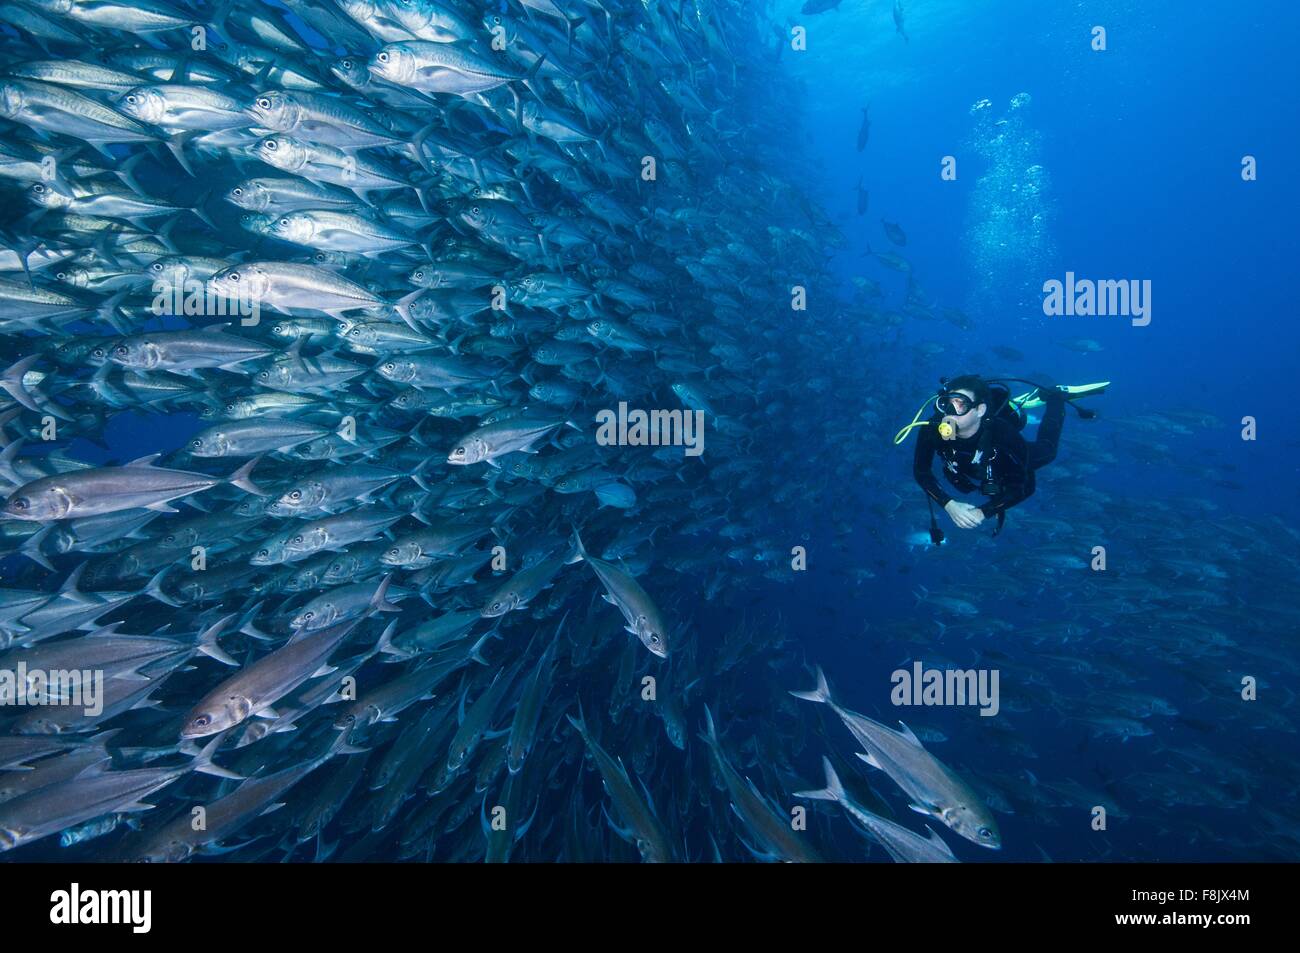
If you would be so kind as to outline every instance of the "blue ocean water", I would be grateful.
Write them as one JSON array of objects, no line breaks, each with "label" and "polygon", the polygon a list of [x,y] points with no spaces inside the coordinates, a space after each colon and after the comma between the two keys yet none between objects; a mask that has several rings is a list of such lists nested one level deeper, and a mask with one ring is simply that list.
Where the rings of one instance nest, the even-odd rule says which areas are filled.
[{"label": "blue ocean water", "polygon": [[[753,837],[730,813],[696,740],[706,704],[725,716],[724,748],[779,813],[802,803],[792,792],[820,787],[822,754],[853,761],[854,740],[829,710],[789,698],[823,668],[841,704],[891,725],[901,718],[994,809],[1004,846],[996,853],[947,836],[961,861],[1295,860],[1300,747],[1296,732],[1294,632],[1300,444],[1289,424],[1298,333],[1292,283],[1297,185],[1285,163],[1297,150],[1295,89],[1283,69],[1300,28],[1300,10],[1280,1],[1232,11],[1212,3],[1077,3],[845,0],[831,11],[805,15],[799,0],[753,7],[773,25],[772,66],[797,83],[786,140],[768,144],[832,223],[822,240],[833,280],[816,283],[809,311],[842,327],[841,347],[824,354],[835,389],[802,402],[793,426],[804,442],[761,449],[813,516],[786,520],[780,499],[758,500],[780,526],[775,567],[802,545],[808,564],[777,584],[731,559],[721,536],[701,544],[726,582],[704,599],[696,580],[656,574],[653,596],[708,659],[750,642],[737,668],[703,672],[687,708],[688,753],[671,751],[654,717],[614,724],[587,708],[605,744],[627,760],[649,735],[659,739],[649,770],[633,769],[665,817],[675,807],[684,857],[748,860]],[[913,441],[892,441],[943,377],[966,373],[1073,384],[1112,381],[1090,421],[1068,413],[1059,454],[996,539],[942,522],[946,543],[930,545],[925,501],[911,477]],[[95,464],[177,449],[205,425],[195,412],[112,414],[97,437],[70,441],[68,454]],[[1070,272],[1082,279],[1150,281],[1151,324],[1137,328],[1124,316],[1044,316],[1042,284]],[[570,674],[556,693],[556,735],[537,757],[588,781],[578,813],[600,830],[609,805],[558,713],[574,698],[606,700],[619,653]],[[998,672],[1001,710],[986,718],[973,706],[897,707],[891,700],[892,676],[913,666]],[[561,846],[568,800],[541,794],[542,818],[516,848],[522,860],[574,859]],[[869,840],[847,840],[840,812],[816,806],[810,836],[827,857],[887,860]],[[328,839],[367,859],[406,857],[392,841],[363,839],[369,803],[357,795]],[[908,799],[879,771],[861,772],[905,827],[941,826],[907,810]],[[482,837],[474,821],[446,833],[452,856],[469,858]],[[637,853],[607,831],[592,837],[596,859],[631,860]],[[509,651],[527,646],[552,620],[514,620]],[[831,456],[850,474],[802,465]],[[871,123],[865,148],[855,146],[865,107]],[[888,237],[882,219],[905,230],[905,246]],[[1245,156],[1257,160],[1258,178],[1242,179]],[[91,842],[83,856],[100,860],[110,849]],[[1245,417],[1255,419],[1257,438],[1242,439]],[[584,612],[591,580],[570,605]],[[1104,27],[1106,49],[1094,50],[1095,28]],[[295,840],[285,855],[312,858]],[[859,214],[858,182],[870,197]]]},{"label": "blue ocean water", "polygon": [[[1300,23],[1295,5],[1269,2],[1241,10],[1196,3],[903,3],[908,42],[895,31],[889,3],[850,3],[818,16],[802,15],[799,3],[778,4],[776,18],[809,28],[806,51],[784,51],[782,64],[805,82],[809,127],[802,149],[832,216],[850,239],[834,261],[846,283],[860,275],[879,282],[896,308],[908,279],[863,256],[866,248],[903,252],[930,299],[965,311],[971,327],[907,319],[863,352],[861,392],[835,395],[835,406],[852,408],[884,391],[892,413],[861,428],[876,457],[857,496],[864,508],[834,566],[872,567],[877,576],[854,589],[828,570],[813,596],[783,591],[770,601],[789,618],[818,618],[816,641],[800,638],[804,651],[841,677],[841,702],[889,723],[895,717],[951,735],[930,750],[1000,785],[1020,807],[1000,820],[1006,848],[992,860],[1223,860],[1294,858],[1297,844],[1272,811],[1294,816],[1270,776],[1293,778],[1300,753],[1290,687],[1291,657],[1249,660],[1252,640],[1282,645],[1295,625],[1255,611],[1255,604],[1286,602],[1296,564],[1296,479],[1300,448],[1288,422],[1299,337],[1290,277],[1296,244],[1286,213],[1298,200],[1296,179],[1273,165],[1296,149],[1295,94],[1278,67]],[[1068,415],[1059,456],[992,546],[943,522],[949,540],[939,549],[901,546],[908,534],[925,537],[925,503],[910,481],[911,447],[893,448],[889,439],[941,377],[962,373],[1112,384],[1089,423]],[[1181,598],[1215,592],[1224,631],[1241,645],[1203,663],[1230,698],[1236,673],[1256,671],[1271,684],[1277,719],[1267,725],[1217,709],[1145,640],[1149,618],[1092,611],[1099,585],[1086,570],[1042,575],[1042,560],[1050,553],[1088,554],[1094,545],[1108,546],[1108,574],[1135,576],[1154,602],[1178,614]],[[1004,658],[1003,691],[1041,679],[1054,697],[1005,718],[1028,744],[1012,754],[972,709],[890,710],[890,673],[926,658]],[[1108,660],[1141,690],[1169,699],[1187,718],[1151,719],[1152,737],[1098,739],[1068,717],[1101,703],[1096,673],[1065,674],[1039,654]],[[1122,317],[1044,316],[1040,283],[1070,271],[1083,277],[1151,279],[1153,320],[1143,328]],[[1050,779],[1075,781],[1127,815],[1102,836],[1060,804],[1089,804],[1082,791],[1052,793],[1040,812],[1026,804]],[[948,631],[920,588],[980,593],[980,617]],[[1223,566],[1223,578],[1195,578],[1162,566],[1158,553],[1172,549]],[[1085,619],[1064,645],[1048,646],[1035,634],[1042,625]],[[1199,785],[1232,788],[1233,806],[1200,804]],[[1176,752],[1203,746],[1225,759],[1192,769]],[[870,139],[862,153],[854,148],[862,108],[870,106]],[[1177,427],[1159,414],[1208,414],[1205,426]],[[880,219],[904,225],[907,247],[891,247]],[[1224,529],[1259,540],[1254,557],[1237,550]],[[1027,209],[1047,224],[1042,234],[1016,225]],[[865,216],[855,209],[858,177],[871,194]],[[1242,440],[1243,417],[1258,421],[1258,440]],[[1243,181],[1245,156],[1258,160],[1259,179]],[[1062,346],[1081,337],[1098,343],[1090,354]],[[957,178],[942,180],[941,161],[955,158]],[[1097,26],[1106,30],[1106,50],[1090,47]],[[882,514],[878,505],[896,492],[903,504]],[[1012,362],[990,351],[1011,347],[1024,356]],[[1179,776],[1143,780],[1161,764]]]}]

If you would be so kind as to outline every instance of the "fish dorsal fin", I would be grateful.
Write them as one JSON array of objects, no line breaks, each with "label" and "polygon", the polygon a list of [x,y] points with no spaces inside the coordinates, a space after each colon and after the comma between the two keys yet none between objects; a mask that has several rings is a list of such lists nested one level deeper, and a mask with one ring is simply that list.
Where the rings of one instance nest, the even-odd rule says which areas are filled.
[{"label": "fish dorsal fin", "polygon": [[919,739],[905,723],[900,720],[899,723],[900,728],[899,732],[904,738],[917,747],[923,749],[923,745]]},{"label": "fish dorsal fin", "polygon": [[83,562],[69,574],[59,589],[59,595],[68,598],[84,602],[93,601],[92,597],[86,595],[79,591],[78,584],[81,576],[87,564]]},{"label": "fish dorsal fin", "polygon": [[124,465],[127,467],[139,467],[141,468],[150,466],[161,457],[161,453],[154,453],[133,460]]}]

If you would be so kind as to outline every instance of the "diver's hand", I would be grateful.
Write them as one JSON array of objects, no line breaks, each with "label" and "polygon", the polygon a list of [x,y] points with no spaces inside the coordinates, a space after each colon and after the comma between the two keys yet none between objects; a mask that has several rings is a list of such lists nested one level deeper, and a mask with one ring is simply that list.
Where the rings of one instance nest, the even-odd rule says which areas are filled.
[{"label": "diver's hand", "polygon": [[978,507],[958,500],[951,500],[943,507],[957,527],[967,529],[975,528],[983,522],[985,516]]}]

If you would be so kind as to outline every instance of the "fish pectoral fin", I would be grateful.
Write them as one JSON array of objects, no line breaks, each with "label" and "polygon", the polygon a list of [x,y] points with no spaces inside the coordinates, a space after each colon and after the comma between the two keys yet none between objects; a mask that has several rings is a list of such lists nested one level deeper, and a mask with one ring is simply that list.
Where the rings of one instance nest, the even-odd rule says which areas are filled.
[{"label": "fish pectoral fin", "polygon": [[252,717],[269,720],[278,720],[281,716],[279,712],[272,707],[266,707],[255,713]]},{"label": "fish pectoral fin", "polygon": [[941,836],[932,828],[927,825],[926,829],[929,835],[928,840],[947,855],[953,856],[951,850]]},{"label": "fish pectoral fin", "polygon": [[143,507],[149,510],[165,513],[175,513],[180,511],[165,502],[155,502]]},{"label": "fish pectoral fin", "polygon": [[[770,852],[765,852],[760,850],[749,843],[737,833],[737,838],[745,849],[759,862],[770,863],[775,862],[780,859],[774,854]],[[744,820],[740,813],[733,803],[732,808],[737,817]]]},{"label": "fish pectoral fin", "polygon": [[607,824],[612,831],[623,840],[628,843],[635,843],[635,835],[631,828],[627,828],[621,827],[617,824],[609,813],[606,807],[602,804],[601,810]]},{"label": "fish pectoral fin", "polygon": [[601,597],[603,600],[612,605],[617,605],[616,600],[612,598],[609,594],[603,593]]},{"label": "fish pectoral fin", "polygon": [[872,754],[865,752],[857,752],[856,756],[872,767],[882,770],[884,770],[878,761]]},{"label": "fish pectoral fin", "polygon": [[939,813],[934,808],[912,803],[907,806],[915,812],[927,816],[939,817]]}]

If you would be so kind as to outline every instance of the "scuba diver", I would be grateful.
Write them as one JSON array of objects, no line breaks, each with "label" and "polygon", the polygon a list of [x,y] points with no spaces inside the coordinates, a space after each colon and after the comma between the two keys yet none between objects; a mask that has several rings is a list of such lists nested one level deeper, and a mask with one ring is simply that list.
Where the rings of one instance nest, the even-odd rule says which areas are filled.
[{"label": "scuba diver", "polygon": [[[1078,397],[1103,393],[1109,382],[1072,387],[1056,387],[1011,379],[985,380],[974,374],[943,380],[934,402],[936,412],[929,421],[919,421],[930,400],[920,408],[913,422],[901,430],[894,443],[901,443],[912,428],[922,427],[914,455],[913,476],[926,495],[931,517],[930,536],[936,546],[945,539],[934,515],[934,503],[940,504],[958,528],[974,529],[990,518],[996,518],[995,536],[1002,530],[1007,510],[1031,496],[1035,489],[1035,472],[1055,459],[1064,422],[1066,405]],[[980,492],[989,499],[980,506],[958,500],[945,492],[931,469],[936,453],[942,461],[946,482],[962,493]],[[1021,433],[1026,421],[1025,407],[1045,407],[1034,443],[1027,443]],[[1005,385],[1010,382],[1031,384],[1035,389],[1014,398]],[[1082,419],[1093,418],[1096,413],[1074,406]]]}]

